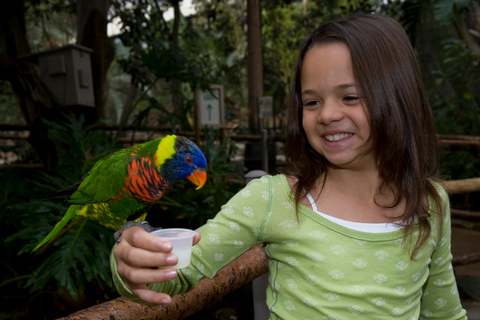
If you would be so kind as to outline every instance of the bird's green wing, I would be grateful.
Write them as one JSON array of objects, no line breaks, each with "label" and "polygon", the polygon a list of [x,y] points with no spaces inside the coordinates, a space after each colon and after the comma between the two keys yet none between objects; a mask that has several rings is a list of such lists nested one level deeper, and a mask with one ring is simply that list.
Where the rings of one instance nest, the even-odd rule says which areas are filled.
[{"label": "bird's green wing", "polygon": [[87,173],[75,192],[73,193],[68,202],[72,204],[78,204],[99,203],[107,201],[118,194],[121,189],[125,186],[125,179],[128,174],[128,164],[133,158],[127,149],[122,149],[98,161],[91,170]]}]

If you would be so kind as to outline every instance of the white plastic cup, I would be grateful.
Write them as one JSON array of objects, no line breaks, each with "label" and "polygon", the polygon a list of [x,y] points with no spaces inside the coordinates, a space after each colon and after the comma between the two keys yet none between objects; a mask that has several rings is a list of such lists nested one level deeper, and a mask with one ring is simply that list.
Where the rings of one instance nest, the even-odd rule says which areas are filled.
[{"label": "white plastic cup", "polygon": [[168,228],[157,230],[152,232],[153,235],[163,238],[171,242],[172,246],[172,253],[178,256],[178,261],[176,265],[172,266],[168,266],[168,268],[179,269],[185,268],[190,265],[191,255],[192,250],[193,238],[195,234],[195,231],[189,229],[175,228]]}]

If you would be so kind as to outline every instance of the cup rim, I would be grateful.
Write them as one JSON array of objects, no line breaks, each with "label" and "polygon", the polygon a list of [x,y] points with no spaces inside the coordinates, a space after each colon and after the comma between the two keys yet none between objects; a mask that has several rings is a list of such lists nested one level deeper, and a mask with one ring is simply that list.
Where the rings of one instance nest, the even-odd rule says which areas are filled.
[{"label": "cup rim", "polygon": [[[159,237],[166,239],[182,239],[191,238],[195,235],[195,231],[191,229],[181,228],[164,228],[166,229],[161,229],[153,231],[152,234]],[[182,236],[170,237],[172,236],[157,234],[165,231],[168,232],[188,232],[188,234],[183,236]]]}]

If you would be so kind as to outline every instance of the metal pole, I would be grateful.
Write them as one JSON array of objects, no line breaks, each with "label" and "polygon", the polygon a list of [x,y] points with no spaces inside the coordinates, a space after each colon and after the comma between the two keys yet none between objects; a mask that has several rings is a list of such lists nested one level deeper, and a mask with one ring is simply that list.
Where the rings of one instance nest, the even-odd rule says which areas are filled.
[{"label": "metal pole", "polygon": [[261,131],[262,151],[262,167],[263,171],[268,172],[268,134],[267,129],[262,129]]}]

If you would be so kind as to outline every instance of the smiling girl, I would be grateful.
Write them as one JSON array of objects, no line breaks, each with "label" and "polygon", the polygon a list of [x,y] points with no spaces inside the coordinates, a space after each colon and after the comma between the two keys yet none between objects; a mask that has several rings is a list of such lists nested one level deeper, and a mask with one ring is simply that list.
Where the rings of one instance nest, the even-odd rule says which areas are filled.
[{"label": "smiling girl", "polygon": [[192,289],[204,277],[212,278],[218,270],[255,245],[261,244],[269,259],[270,272],[267,299],[271,319],[467,319],[461,306],[451,263],[449,202],[446,192],[433,180],[438,168],[438,147],[431,113],[412,48],[402,27],[392,19],[378,14],[345,18],[326,22],[314,31],[300,52],[289,109],[286,148],[288,173],[254,180],[228,202],[212,221],[198,229],[191,267],[179,270],[169,269],[177,260],[168,241],[156,237],[137,227],[128,229],[123,233],[121,242],[114,248],[111,261],[115,284],[121,294],[135,301],[150,304],[169,303],[172,296]]}]

